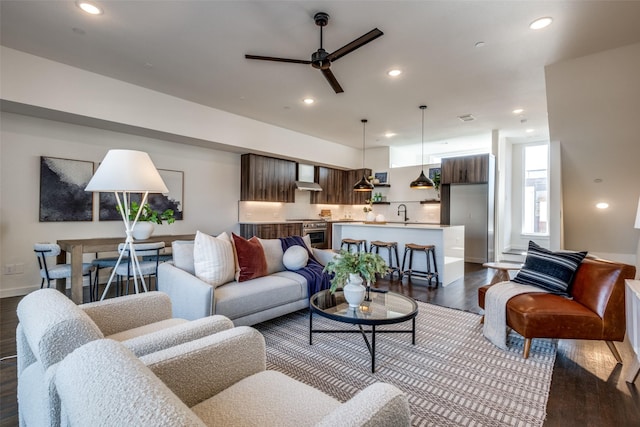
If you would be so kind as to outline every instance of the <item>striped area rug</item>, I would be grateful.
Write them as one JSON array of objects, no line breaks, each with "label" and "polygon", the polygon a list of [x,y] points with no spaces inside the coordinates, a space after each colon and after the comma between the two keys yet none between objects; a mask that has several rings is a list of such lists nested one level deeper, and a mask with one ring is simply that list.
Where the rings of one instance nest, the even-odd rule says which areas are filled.
[{"label": "striped area rug", "polygon": [[[416,326],[416,346],[411,345],[411,334],[376,334],[376,373],[371,373],[370,356],[361,334],[314,334],[313,345],[309,345],[309,311],[303,310],[255,326],[265,335],[267,350],[267,368],[279,371],[317,388],[341,401],[345,401],[367,386],[378,381],[394,384],[407,394],[411,408],[413,426],[542,426],[546,413],[546,407],[556,351],[556,341],[550,340],[534,339],[529,359],[522,359],[523,338],[513,332],[508,336],[510,351],[501,351],[483,338],[479,315],[419,302],[419,308]],[[357,327],[333,321],[314,315],[314,329],[352,328]],[[389,329],[410,328],[410,322],[400,325],[388,325]]]}]

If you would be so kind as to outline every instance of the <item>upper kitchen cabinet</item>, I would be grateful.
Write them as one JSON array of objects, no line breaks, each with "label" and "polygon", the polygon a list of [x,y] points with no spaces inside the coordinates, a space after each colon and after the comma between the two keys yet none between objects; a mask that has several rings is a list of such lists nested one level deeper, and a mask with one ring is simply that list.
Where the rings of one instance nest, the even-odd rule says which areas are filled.
[{"label": "upper kitchen cabinet", "polygon": [[296,162],[252,154],[246,154],[241,156],[241,201],[295,202]]},{"label": "upper kitchen cabinet", "polygon": [[345,179],[344,176],[344,171],[336,169],[324,167],[315,167],[315,182],[319,184],[322,187],[323,191],[317,192],[312,192],[310,200],[312,204],[343,204],[343,188]]},{"label": "upper kitchen cabinet", "polygon": [[487,183],[490,179],[490,163],[493,158],[488,154],[459,157],[447,158],[442,158],[441,171],[441,184],[468,184]]},{"label": "upper kitchen cabinet", "polygon": [[[361,179],[362,175],[362,169],[348,171],[324,167],[316,167],[315,172],[315,180],[324,190],[320,192],[315,192],[311,194],[311,203],[316,204],[365,204],[371,196],[371,192],[353,192],[353,185]],[[365,169],[364,172],[367,177],[371,174],[371,169]]]},{"label": "upper kitchen cabinet", "polygon": [[364,174],[367,178],[372,175],[371,169],[360,169],[354,170],[346,171],[346,180],[344,190],[345,204],[367,204],[369,199],[372,197],[372,192],[368,191],[364,192],[357,192],[353,191],[353,186],[361,179]]}]

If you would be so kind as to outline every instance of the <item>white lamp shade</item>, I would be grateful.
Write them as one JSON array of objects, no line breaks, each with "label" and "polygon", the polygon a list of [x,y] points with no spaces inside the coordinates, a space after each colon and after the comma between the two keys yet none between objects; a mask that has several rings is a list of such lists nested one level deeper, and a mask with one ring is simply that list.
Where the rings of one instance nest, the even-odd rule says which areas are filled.
[{"label": "white lamp shade", "polygon": [[640,199],[639,199],[637,211],[636,215],[635,226],[633,226],[637,229],[640,229]]},{"label": "white lamp shade", "polygon": [[85,189],[85,191],[102,192],[138,192],[167,193],[168,189],[162,179],[148,154],[145,152],[130,150],[109,150],[105,157]]}]

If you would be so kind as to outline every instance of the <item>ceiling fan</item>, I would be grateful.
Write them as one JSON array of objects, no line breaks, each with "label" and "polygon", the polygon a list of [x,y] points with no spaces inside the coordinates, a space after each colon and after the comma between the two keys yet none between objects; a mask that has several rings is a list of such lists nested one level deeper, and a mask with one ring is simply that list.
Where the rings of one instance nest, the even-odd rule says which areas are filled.
[{"label": "ceiling fan", "polygon": [[331,86],[336,93],[342,93],[344,91],[333,74],[330,69],[331,63],[351,52],[359,48],[384,34],[383,32],[376,28],[340,48],[332,53],[328,53],[323,47],[323,35],[322,28],[327,25],[329,19],[329,15],[323,12],[319,12],[314,15],[315,24],[320,27],[320,47],[317,51],[312,53],[311,60],[302,60],[252,55],[245,55],[245,58],[252,59],[303,64],[312,65],[312,67],[320,70]]}]

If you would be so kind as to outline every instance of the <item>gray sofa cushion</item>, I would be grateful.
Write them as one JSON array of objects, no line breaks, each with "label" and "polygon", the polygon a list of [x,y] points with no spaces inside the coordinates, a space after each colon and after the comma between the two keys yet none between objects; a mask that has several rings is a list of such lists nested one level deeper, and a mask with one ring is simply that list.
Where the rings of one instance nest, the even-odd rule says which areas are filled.
[{"label": "gray sofa cushion", "polygon": [[244,282],[231,282],[215,289],[215,314],[227,316],[232,319],[245,316],[302,299],[307,298],[307,284],[305,278],[293,272],[282,272]]},{"label": "gray sofa cushion", "polygon": [[181,269],[186,271],[195,276],[194,259],[194,244],[195,244],[193,240],[177,240],[172,243],[172,247],[173,261],[175,266]]}]

